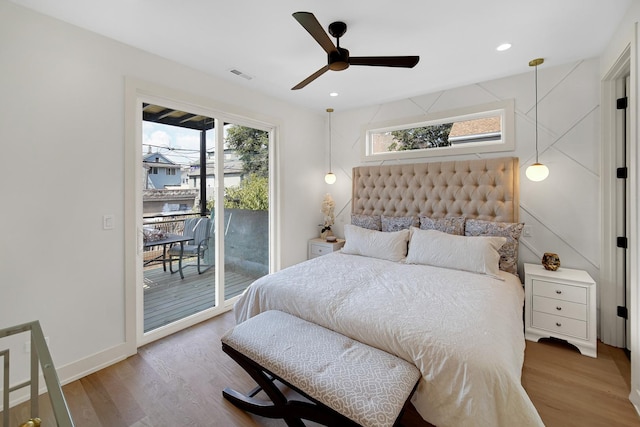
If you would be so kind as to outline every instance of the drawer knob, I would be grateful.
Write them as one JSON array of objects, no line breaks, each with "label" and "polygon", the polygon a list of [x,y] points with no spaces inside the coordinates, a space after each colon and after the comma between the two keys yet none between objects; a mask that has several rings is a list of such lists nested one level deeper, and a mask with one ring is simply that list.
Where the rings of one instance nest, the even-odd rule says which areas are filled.
[{"label": "drawer knob", "polygon": [[555,294],[562,294],[562,292],[563,291],[559,290],[554,291],[557,293]]},{"label": "drawer knob", "polygon": [[560,322],[556,322],[556,326],[559,327],[563,326],[562,325]]},{"label": "drawer knob", "polygon": [[561,311],[562,309],[563,308],[558,306],[557,305],[556,310]]}]

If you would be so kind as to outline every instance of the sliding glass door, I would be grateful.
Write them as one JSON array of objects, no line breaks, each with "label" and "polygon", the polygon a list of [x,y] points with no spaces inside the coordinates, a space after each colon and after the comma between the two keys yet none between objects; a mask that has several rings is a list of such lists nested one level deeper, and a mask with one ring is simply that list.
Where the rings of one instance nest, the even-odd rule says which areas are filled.
[{"label": "sliding glass door", "polygon": [[223,201],[224,211],[224,223],[221,227],[224,231],[224,265],[225,299],[230,299],[242,293],[251,282],[269,272],[269,133],[251,127],[227,123],[224,127],[225,133],[225,142],[223,162],[224,172],[230,171],[239,172],[240,179],[225,180]]},{"label": "sliding glass door", "polygon": [[143,313],[144,335],[168,328],[173,331],[181,324],[187,326],[203,318],[230,299],[242,293],[251,282],[269,272],[269,183],[269,151],[271,132],[242,124],[227,123],[222,119],[146,101],[142,106],[141,135],[142,167],[142,232],[143,240],[142,263]]}]

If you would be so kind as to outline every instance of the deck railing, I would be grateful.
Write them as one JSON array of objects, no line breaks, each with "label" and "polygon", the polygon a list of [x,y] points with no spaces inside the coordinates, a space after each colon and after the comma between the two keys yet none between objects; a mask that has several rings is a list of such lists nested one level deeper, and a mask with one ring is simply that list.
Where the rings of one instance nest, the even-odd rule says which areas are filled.
[{"label": "deck railing", "polygon": [[[176,234],[180,235],[183,234],[185,219],[192,217],[201,216],[196,213],[190,213],[188,214],[180,214],[168,216],[164,215],[151,216],[143,218],[143,227],[150,227],[165,233]],[[161,255],[164,248],[161,246],[145,246],[143,258],[145,267],[154,265],[157,258]]]},{"label": "deck railing", "polygon": [[182,234],[185,219],[192,217],[199,216],[199,214],[193,213],[191,214],[183,214],[168,216],[162,216],[162,215],[146,217],[143,218],[143,227],[152,227],[166,233],[178,234]]},{"label": "deck railing", "polygon": [[44,336],[39,321],[30,322],[0,330],[0,339],[21,333],[30,333],[30,352],[31,356],[30,371],[30,379],[14,386],[10,386],[10,350],[4,350],[0,352],[0,356],[3,360],[4,373],[3,378],[3,427],[9,427],[9,399],[10,393],[30,386],[30,414],[31,420],[25,420],[25,425],[39,425],[39,371],[41,367],[51,404],[54,416],[58,427],[70,427],[74,426],[68,407],[61,388],[57,374]]}]

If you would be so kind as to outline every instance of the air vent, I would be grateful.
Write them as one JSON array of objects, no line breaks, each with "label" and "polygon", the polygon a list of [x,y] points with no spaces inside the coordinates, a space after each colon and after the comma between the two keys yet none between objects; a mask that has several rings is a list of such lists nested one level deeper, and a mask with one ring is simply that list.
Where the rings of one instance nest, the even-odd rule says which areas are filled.
[{"label": "air vent", "polygon": [[231,69],[230,72],[234,74],[247,80],[251,80],[252,78],[251,76],[244,73],[236,69]]}]

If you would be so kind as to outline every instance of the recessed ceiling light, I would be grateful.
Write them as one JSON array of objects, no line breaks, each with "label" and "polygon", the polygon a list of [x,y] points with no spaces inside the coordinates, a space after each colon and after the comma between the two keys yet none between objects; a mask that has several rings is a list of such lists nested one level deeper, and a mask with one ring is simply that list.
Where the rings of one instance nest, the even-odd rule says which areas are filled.
[{"label": "recessed ceiling light", "polygon": [[332,97],[337,97],[339,94],[336,92],[331,92],[329,95]]},{"label": "recessed ceiling light", "polygon": [[500,45],[495,49],[498,51],[504,51],[510,49],[512,45],[509,43],[504,43]]}]

